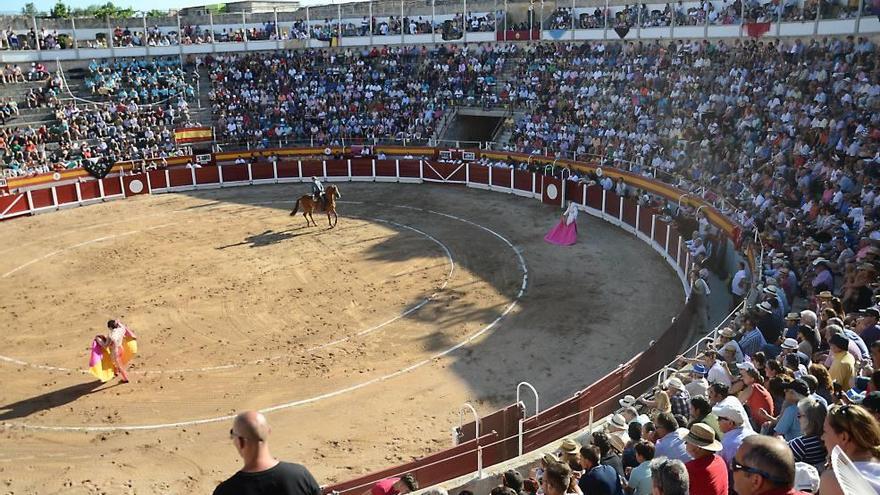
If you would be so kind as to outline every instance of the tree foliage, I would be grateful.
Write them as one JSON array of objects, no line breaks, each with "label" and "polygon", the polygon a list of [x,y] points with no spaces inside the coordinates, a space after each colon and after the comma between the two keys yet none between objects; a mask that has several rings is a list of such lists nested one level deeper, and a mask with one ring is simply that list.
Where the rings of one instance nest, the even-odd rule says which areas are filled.
[{"label": "tree foliage", "polygon": [[35,16],[39,14],[38,10],[33,2],[27,2],[22,9],[22,14],[24,15],[31,16]]}]

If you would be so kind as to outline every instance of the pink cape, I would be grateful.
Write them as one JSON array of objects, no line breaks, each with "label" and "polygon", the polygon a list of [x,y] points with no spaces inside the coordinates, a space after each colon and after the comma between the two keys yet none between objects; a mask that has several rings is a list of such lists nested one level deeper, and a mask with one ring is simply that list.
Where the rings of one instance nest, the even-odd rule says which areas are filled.
[{"label": "pink cape", "polygon": [[544,238],[546,242],[557,245],[562,245],[566,246],[575,244],[577,239],[577,225],[576,221],[566,225],[565,220],[560,220],[558,224],[550,230]]}]

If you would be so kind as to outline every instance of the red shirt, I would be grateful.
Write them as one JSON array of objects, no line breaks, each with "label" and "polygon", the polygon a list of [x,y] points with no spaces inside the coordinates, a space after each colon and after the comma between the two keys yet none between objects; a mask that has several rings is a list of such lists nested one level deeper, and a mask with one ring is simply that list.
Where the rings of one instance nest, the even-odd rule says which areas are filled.
[{"label": "red shirt", "polygon": [[752,384],[752,392],[747,402],[751,416],[758,424],[762,424],[770,419],[760,412],[763,407],[770,415],[774,415],[774,403],[771,395],[767,389],[758,383]]},{"label": "red shirt", "polygon": [[393,485],[401,479],[399,478],[388,478],[380,481],[375,484],[371,489],[371,495],[397,495],[399,492],[393,488]]},{"label": "red shirt", "polygon": [[717,455],[712,455],[690,461],[685,464],[690,479],[689,492],[692,495],[728,495],[728,472],[727,467],[723,459]]}]

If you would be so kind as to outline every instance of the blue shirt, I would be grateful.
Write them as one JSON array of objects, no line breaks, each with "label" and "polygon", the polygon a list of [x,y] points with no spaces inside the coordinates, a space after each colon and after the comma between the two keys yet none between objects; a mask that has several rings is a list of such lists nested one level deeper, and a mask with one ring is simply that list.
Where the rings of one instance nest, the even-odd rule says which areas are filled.
[{"label": "blue shirt", "polygon": [[778,419],[774,432],[783,436],[786,441],[790,441],[802,434],[799,422],[797,418],[798,410],[796,404],[788,404],[784,409],[781,415]]},{"label": "blue shirt", "polygon": [[633,495],[650,495],[652,492],[652,483],[650,466],[651,462],[649,461],[645,461],[631,471],[628,485],[632,492]]},{"label": "blue shirt", "polygon": [[719,453],[729,467],[738,449],[746,437],[757,434],[751,430],[744,430],[741,426],[725,432],[722,441],[722,449]]},{"label": "blue shirt", "polygon": [[623,495],[622,487],[615,469],[608,465],[601,464],[594,467],[579,478],[578,485],[584,494],[594,495]]},{"label": "blue shirt", "polygon": [[744,354],[750,357],[762,349],[766,342],[763,335],[759,329],[756,327],[744,334],[739,342],[739,344]]},{"label": "blue shirt", "polygon": [[678,432],[671,432],[666,435],[657,441],[655,445],[655,458],[664,457],[671,459],[677,459],[685,463],[693,459],[687,452],[685,444]]}]

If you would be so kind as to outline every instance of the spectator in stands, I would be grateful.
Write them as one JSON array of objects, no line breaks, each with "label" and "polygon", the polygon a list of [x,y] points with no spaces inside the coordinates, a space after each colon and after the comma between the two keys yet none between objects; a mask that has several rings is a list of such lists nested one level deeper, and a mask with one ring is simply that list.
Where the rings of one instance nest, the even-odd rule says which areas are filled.
[{"label": "spectator in stands", "polygon": [[800,423],[797,418],[798,414],[797,404],[809,395],[809,388],[803,380],[794,380],[787,383],[782,387],[785,391],[785,399],[781,414],[777,417],[773,417],[765,409],[764,414],[772,418],[763,425],[769,434],[771,431],[774,435],[783,437],[786,441],[790,441],[801,435]]},{"label": "spectator in stands", "polygon": [[548,462],[541,478],[543,493],[546,495],[566,495],[572,475],[570,468],[566,464],[558,462]]},{"label": "spectator in stands", "polygon": [[720,428],[723,434],[722,442],[722,449],[719,453],[729,467],[736,453],[744,438],[756,434],[753,430],[744,428],[744,426],[749,421],[742,410],[727,405],[713,407],[713,413],[717,415]]},{"label": "spectator in stands", "polygon": [[[689,396],[694,397],[700,395],[705,396],[709,385],[706,376],[708,368],[704,364],[694,363],[691,367],[689,381],[685,386],[685,388]],[[707,353],[711,355],[715,353]],[[704,356],[704,361],[706,360]]]},{"label": "spectator in stands", "polygon": [[748,317],[743,320],[743,334],[739,342],[740,347],[745,355],[750,357],[754,356],[757,352],[761,351],[767,343],[763,334],[756,324],[755,319]]},{"label": "spectator in stands", "polygon": [[866,410],[880,423],[880,391],[874,391],[867,394],[860,405]]},{"label": "spectator in stands", "polygon": [[731,464],[731,468],[733,472],[734,489],[738,495],[753,495],[772,494],[801,495],[793,490],[795,478],[795,463],[791,452],[784,442],[772,437],[761,435],[753,435],[744,440]]},{"label": "spectator in stands", "polygon": [[728,472],[724,461],[717,453],[722,450],[722,444],[716,440],[714,430],[704,423],[695,423],[690,428],[684,439],[688,453],[693,459],[685,464],[690,482],[689,492],[693,495],[728,495]]},{"label": "spectator in stands", "polygon": [[666,381],[667,388],[669,392],[669,396],[672,415],[680,415],[688,418],[690,413],[689,404],[690,397],[681,380],[675,376]]},{"label": "spectator in stands", "polygon": [[770,420],[773,416],[775,411],[773,401],[770,392],[763,386],[764,378],[758,371],[756,367],[749,362],[745,362],[740,365],[736,365],[742,370],[742,381],[745,386],[738,396],[742,403],[748,405],[751,423],[757,430],[765,422]]},{"label": "spectator in stands", "polygon": [[638,465],[631,470],[627,483],[626,492],[632,495],[647,495],[652,492],[651,473],[651,463],[655,454],[654,444],[646,440],[641,440],[634,445],[635,457]]},{"label": "spectator in stands", "polygon": [[501,477],[501,486],[511,489],[515,495],[523,495],[523,479],[519,472],[513,469],[511,469],[504,472]]},{"label": "spectator in stands", "polygon": [[[624,473],[622,461],[620,453],[623,449],[623,441],[621,436],[616,433],[607,433],[603,431],[592,432],[592,445],[599,449],[600,457],[599,461],[603,465],[609,466],[613,468],[621,477]],[[617,443],[618,450],[613,444]]]},{"label": "spectator in stands", "polygon": [[689,481],[687,469],[682,461],[676,459],[662,458],[659,456],[651,462],[651,470],[652,492],[655,495],[689,495]]},{"label": "spectator in stands", "polygon": [[723,435],[720,429],[717,416],[712,411],[712,406],[707,398],[703,395],[699,395],[691,398],[690,403],[690,421],[687,428],[698,422],[706,424],[715,432],[716,439],[720,440]]},{"label": "spectator in stands", "polygon": [[798,417],[802,434],[788,442],[796,462],[805,462],[821,470],[823,469],[828,453],[821,439],[827,411],[825,406],[812,398],[807,398],[798,402]]},{"label": "spectator in stands", "polygon": [[832,363],[829,369],[829,374],[833,382],[838,384],[845,390],[851,387],[856,374],[855,359],[849,351],[850,341],[843,333],[835,333],[830,336],[828,341],[830,348],[830,356],[832,359]]},{"label": "spectator in stands", "polygon": [[[855,405],[831,406],[826,419],[822,436],[826,449],[830,452],[836,447],[840,447],[862,475],[879,494],[880,492],[880,423],[866,410],[860,406]],[[836,495],[842,493],[833,470],[828,468],[822,475],[820,486],[822,495]]]},{"label": "spectator in stands", "polygon": [[685,462],[691,460],[690,456],[687,452],[685,445],[682,439],[684,432],[679,430],[679,426],[673,415],[668,412],[663,412],[658,414],[654,422],[656,429],[655,455],[658,457],[667,457],[671,459],[677,459]]},{"label": "spectator in stands", "polygon": [[237,451],[244,461],[243,468],[230,478],[218,485],[213,494],[218,495],[237,495],[245,493],[263,494],[306,495],[321,495],[321,488],[308,470],[301,465],[279,461],[271,455],[268,444],[268,438],[271,430],[264,416],[257,411],[247,411],[236,415],[229,435],[233,441]]},{"label": "spectator in stands", "polygon": [[580,478],[578,482],[578,486],[583,494],[619,495],[623,495],[623,487],[617,472],[612,466],[604,465],[600,463],[601,453],[599,447],[593,445],[581,447],[580,452],[581,465],[584,470],[584,474]]},{"label": "spectator in stands", "polygon": [[419,486],[414,474],[407,473],[399,477],[393,477],[384,479],[377,482],[362,495],[405,495],[413,491],[418,490]]}]

